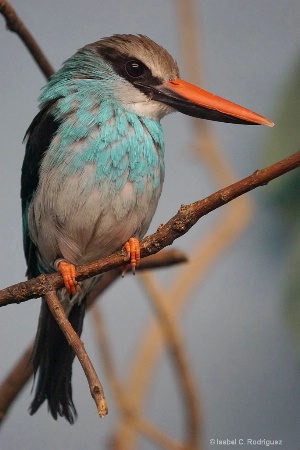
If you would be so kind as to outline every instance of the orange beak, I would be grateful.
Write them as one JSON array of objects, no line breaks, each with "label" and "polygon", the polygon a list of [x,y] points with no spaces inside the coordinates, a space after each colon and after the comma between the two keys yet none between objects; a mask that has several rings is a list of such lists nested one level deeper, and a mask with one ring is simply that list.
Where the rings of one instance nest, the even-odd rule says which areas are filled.
[{"label": "orange beak", "polygon": [[273,127],[274,123],[266,118],[241,106],[208,92],[181,79],[177,79],[166,82],[159,86],[152,86],[152,98],[168,105],[185,114],[210,120],[225,122],[243,124],[259,124]]}]

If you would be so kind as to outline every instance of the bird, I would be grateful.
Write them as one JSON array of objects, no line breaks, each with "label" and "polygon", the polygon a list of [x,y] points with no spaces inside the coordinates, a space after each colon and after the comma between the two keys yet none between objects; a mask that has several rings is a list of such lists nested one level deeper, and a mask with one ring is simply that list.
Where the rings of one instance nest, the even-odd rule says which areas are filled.
[{"label": "bird", "polygon": [[[165,152],[161,120],[166,115],[176,111],[198,118],[238,124],[257,124],[273,126],[271,120],[182,80],[175,60],[165,49],[143,34],[116,34],[84,46],[68,59],[56,73],[52,75],[42,90],[39,99],[39,110],[25,134],[26,147],[21,176],[21,191],[24,251],[27,264],[28,279],[60,270],[64,280],[64,287],[57,293],[70,322],[79,336],[82,330],[87,295],[95,283],[101,280],[99,276],[77,283],[75,273],[75,266],[97,260],[125,247],[134,272],[140,257],[139,241],[147,231],[160,197],[165,174],[164,156]],[[45,401],[53,418],[64,417],[71,425],[76,420],[77,414],[72,395],[72,365],[75,355],[48,309],[43,297],[32,359],[35,373],[35,394],[29,409],[30,415],[34,414]]]}]

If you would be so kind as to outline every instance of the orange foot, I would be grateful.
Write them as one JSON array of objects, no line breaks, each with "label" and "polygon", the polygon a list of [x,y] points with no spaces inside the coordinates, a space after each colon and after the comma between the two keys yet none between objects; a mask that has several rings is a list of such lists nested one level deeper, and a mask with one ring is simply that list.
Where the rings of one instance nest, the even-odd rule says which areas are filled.
[{"label": "orange foot", "polygon": [[[137,238],[133,237],[131,238],[130,238],[128,242],[126,242],[124,246],[127,253],[128,259],[130,259],[130,263],[132,268],[132,273],[135,274],[135,270],[138,265],[139,265],[140,259],[140,244]],[[123,265],[122,277],[124,277],[128,267],[127,263],[124,267]]]},{"label": "orange foot", "polygon": [[65,261],[60,261],[58,265],[58,268],[63,278],[65,286],[68,292],[73,295],[76,291],[80,293],[80,288],[77,281],[76,280],[76,270],[74,265]]}]

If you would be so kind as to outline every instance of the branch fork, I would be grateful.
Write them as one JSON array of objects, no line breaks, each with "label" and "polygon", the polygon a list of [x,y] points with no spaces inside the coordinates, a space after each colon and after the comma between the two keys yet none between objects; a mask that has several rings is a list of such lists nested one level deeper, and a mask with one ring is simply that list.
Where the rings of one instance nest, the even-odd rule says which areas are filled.
[{"label": "branch fork", "polygon": [[[160,225],[155,233],[145,238],[140,242],[141,250],[141,258],[155,254],[167,246],[172,244],[174,240],[185,234],[200,218],[241,195],[267,183],[277,177],[300,166],[300,151],[264,169],[256,171],[251,175],[203,199],[188,205],[181,205],[179,212],[164,225]],[[59,302],[55,291],[64,286],[63,279],[59,273],[47,275],[43,275],[7,288],[0,291],[0,306],[14,303],[18,303],[42,296],[46,298],[47,303],[64,334],[77,355],[81,363],[87,377],[92,395],[97,405],[98,412],[101,418],[108,412],[102,386],[81,341],[73,329],[64,312]],[[127,259],[127,252],[123,249],[109,256],[96,261],[76,268],[76,278],[80,281],[122,266]]]}]

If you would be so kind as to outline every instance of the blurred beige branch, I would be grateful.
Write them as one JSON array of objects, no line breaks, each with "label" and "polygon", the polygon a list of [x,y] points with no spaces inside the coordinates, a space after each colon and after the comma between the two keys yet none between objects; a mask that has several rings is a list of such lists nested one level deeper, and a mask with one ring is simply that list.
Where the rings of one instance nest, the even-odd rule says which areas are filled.
[{"label": "blurred beige branch", "polygon": [[[154,294],[149,294],[152,301],[156,306],[161,305],[174,329],[178,328],[178,318],[196,284],[201,281],[228,246],[233,244],[246,228],[251,219],[253,207],[250,197],[243,196],[230,204],[216,220],[209,232],[198,241],[189,257],[189,266],[178,270],[168,289],[160,285],[154,274],[143,274],[142,278],[146,289]],[[137,402],[141,411],[143,406],[150,381],[164,344],[159,324],[155,320],[150,320],[135,355],[129,380],[127,386],[132,398]],[[197,20],[197,9],[195,0],[177,0],[175,6],[179,23],[179,38],[185,63],[184,65],[188,79],[197,85],[201,85],[203,80],[202,67],[204,66],[201,48],[198,37],[199,27]],[[232,183],[236,178],[233,172],[224,157],[220,146],[209,122],[195,119],[191,119],[194,133],[194,151],[200,164],[206,164],[210,174],[215,179],[217,186],[225,186]],[[190,409],[186,403],[186,435],[191,449],[197,449],[201,446],[202,422],[200,407],[200,397],[194,384],[194,394]],[[115,433],[115,440],[120,443],[118,448],[130,450],[134,449],[136,445],[136,430],[128,427],[122,416]],[[189,363],[188,369],[189,379],[193,378]],[[183,390],[189,399],[188,391],[182,386]],[[184,376],[179,379],[184,385]],[[127,447],[123,447],[125,440]]]}]

